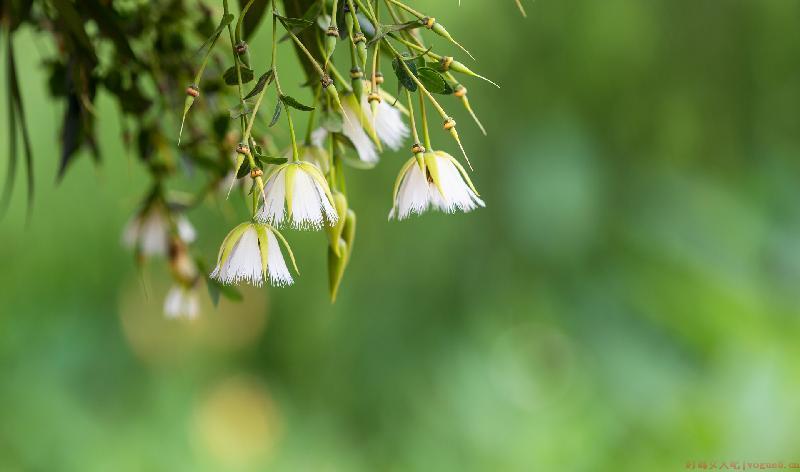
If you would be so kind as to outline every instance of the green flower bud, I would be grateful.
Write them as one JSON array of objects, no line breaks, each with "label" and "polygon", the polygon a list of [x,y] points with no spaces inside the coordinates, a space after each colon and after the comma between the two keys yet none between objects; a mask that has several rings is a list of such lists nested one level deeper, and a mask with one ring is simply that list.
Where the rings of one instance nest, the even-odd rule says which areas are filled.
[{"label": "green flower bud", "polygon": [[351,80],[351,85],[353,89],[354,94],[360,99],[364,92],[363,73],[361,69],[357,65],[352,68],[350,72]]},{"label": "green flower bud", "polygon": [[339,39],[339,32],[336,26],[331,25],[328,29],[326,33],[326,39],[325,43],[326,53],[326,60],[330,59],[335,50],[337,43]]},{"label": "green flower bud", "polygon": [[345,221],[344,229],[342,237],[345,242],[347,246],[346,259],[346,263],[349,263],[350,256],[352,253],[355,238],[356,230],[356,214],[352,209],[348,209]]},{"label": "green flower bud", "polygon": [[343,239],[339,239],[336,244],[336,249],[329,245],[328,252],[329,293],[331,299],[331,303],[335,303],[338,292],[347,264],[347,244]]},{"label": "green flower bud", "polygon": [[325,92],[331,99],[334,103],[337,108],[343,112],[342,104],[341,103],[338,92],[335,85],[331,81],[328,86],[323,85]]},{"label": "green flower bud", "polygon": [[334,242],[338,241],[342,236],[344,229],[348,209],[348,203],[346,197],[341,192],[335,191],[333,193],[333,200],[336,211],[338,215],[338,219],[336,225],[325,228],[329,237],[329,242],[336,253],[337,257],[341,257],[342,254],[338,252],[339,248],[338,244],[334,246]]}]

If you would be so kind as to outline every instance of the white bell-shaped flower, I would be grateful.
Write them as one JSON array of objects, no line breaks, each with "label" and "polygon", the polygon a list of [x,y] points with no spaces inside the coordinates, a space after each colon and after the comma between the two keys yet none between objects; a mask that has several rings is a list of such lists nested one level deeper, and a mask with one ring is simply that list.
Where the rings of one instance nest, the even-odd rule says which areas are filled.
[{"label": "white bell-shaped flower", "polygon": [[[379,159],[378,150],[375,143],[378,138],[371,125],[370,118],[363,111],[361,106],[353,94],[344,97],[342,101],[342,108],[343,112],[341,133],[350,140],[357,153],[359,160],[371,166],[378,162]],[[322,147],[326,147],[324,142],[330,132],[324,128],[318,128],[312,134],[312,142],[315,146]],[[375,139],[370,137],[375,135]]]},{"label": "white bell-shaped flower", "polygon": [[170,215],[162,204],[154,204],[141,211],[128,222],[123,232],[123,244],[128,248],[136,250],[145,256],[166,256],[169,250],[171,236],[173,232],[170,222],[171,217],[174,221],[174,230],[177,237],[187,244],[193,242],[196,237],[196,232],[187,218],[182,215]]},{"label": "white bell-shaped flower", "polygon": [[172,319],[182,318],[189,319],[195,319],[199,314],[199,299],[196,288],[192,287],[186,287],[182,285],[174,285],[168,292],[165,299],[163,309],[166,317]]},{"label": "white bell-shaped flower", "polygon": [[318,167],[308,162],[294,162],[281,165],[272,171],[265,184],[263,204],[256,216],[257,221],[277,226],[289,221],[292,227],[299,229],[319,229],[323,226],[331,226],[337,223],[338,217],[327,181]]},{"label": "white bell-shaped flower", "polygon": [[261,286],[266,280],[276,286],[286,286],[293,284],[293,279],[284,259],[278,240],[282,242],[286,249],[296,272],[297,270],[291,249],[282,235],[269,225],[253,223],[243,223],[232,230],[225,239],[220,249],[217,264],[211,275],[212,278],[224,284],[237,284],[243,282],[256,286]]},{"label": "white bell-shaped flower", "polygon": [[393,150],[398,150],[402,147],[405,140],[409,137],[410,131],[403,119],[400,110],[383,99],[378,102],[375,115],[373,115],[370,104],[365,93],[361,100],[362,111],[367,120],[372,124],[377,135],[381,142]]},{"label": "white bell-shaped flower", "polygon": [[461,164],[453,157],[441,151],[426,152],[422,159],[412,158],[404,165],[396,181],[393,196],[393,207],[389,215],[390,219],[394,218],[401,220],[408,218],[411,214],[421,214],[431,208],[448,213],[453,213],[457,211],[468,212],[485,205]]}]

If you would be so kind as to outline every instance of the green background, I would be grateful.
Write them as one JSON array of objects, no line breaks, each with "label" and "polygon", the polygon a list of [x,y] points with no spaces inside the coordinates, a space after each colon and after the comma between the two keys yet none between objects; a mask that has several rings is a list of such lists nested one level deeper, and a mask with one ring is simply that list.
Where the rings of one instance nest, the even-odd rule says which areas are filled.
[{"label": "green background", "polygon": [[[387,222],[393,181],[407,153],[386,154],[376,171],[348,171],[351,202],[360,217],[355,252],[335,306],[327,301],[324,234],[287,232],[303,272],[291,289],[245,290],[246,302],[213,308],[206,299],[201,319],[194,323],[164,320],[160,307],[169,282],[163,261],[151,261],[140,275],[120,240],[121,229],[147,188],[147,175],[122,145],[115,105],[107,95],[99,96],[99,137],[105,161],[96,169],[84,154],[55,186],[60,108],[47,96],[41,56],[54,46],[25,30],[15,41],[36,162],[36,192],[33,216],[26,227],[23,178],[0,228],[0,471],[418,470],[423,471],[683,471],[690,461],[800,461],[800,343],[800,165],[800,3],[792,0],[540,0],[526,3],[530,18],[522,19],[511,0],[428,0],[413,3],[438,18],[479,60],[466,63],[503,85],[499,90],[479,81],[464,81],[490,136],[484,139],[453,99],[443,101],[455,116],[475,169],[473,178],[488,206],[469,215],[429,214],[403,222]],[[241,200],[232,197],[189,213],[201,236],[195,247],[210,261],[225,233],[245,215]],[[267,62],[269,28],[263,28],[251,46],[261,71]],[[0,142],[7,141],[6,96],[1,97]],[[437,129],[433,142],[456,155],[452,142]],[[283,81],[299,90],[298,69]]]}]

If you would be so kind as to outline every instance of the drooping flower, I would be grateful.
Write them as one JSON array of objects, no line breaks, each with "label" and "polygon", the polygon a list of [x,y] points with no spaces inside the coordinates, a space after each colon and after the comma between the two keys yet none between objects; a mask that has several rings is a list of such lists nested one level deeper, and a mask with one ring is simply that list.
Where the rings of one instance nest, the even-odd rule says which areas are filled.
[{"label": "drooping flower", "polygon": [[123,233],[123,243],[127,248],[135,249],[144,256],[162,256],[167,255],[173,233],[170,218],[174,221],[174,234],[184,242],[189,244],[196,239],[196,233],[192,225],[184,215],[175,215],[168,212],[163,204],[155,203],[142,210],[127,223]]},{"label": "drooping flower", "polygon": [[265,187],[263,204],[256,216],[257,221],[274,225],[280,225],[286,221],[290,221],[293,228],[300,229],[319,229],[324,225],[328,226],[333,225],[337,222],[338,216],[333,204],[333,199],[327,181],[318,167],[308,162],[294,162],[281,165],[274,169],[268,178]]},{"label": "drooping flower", "polygon": [[402,118],[402,114],[398,108],[389,104],[387,100],[382,99],[378,101],[375,115],[373,115],[371,106],[366,95],[361,98],[362,111],[364,115],[374,127],[376,133],[380,141],[395,151],[401,148],[404,142],[409,136],[410,132],[408,127]]},{"label": "drooping flower", "polygon": [[389,215],[390,219],[394,218],[401,220],[408,218],[411,214],[421,214],[431,208],[448,213],[453,213],[457,211],[468,212],[485,205],[461,164],[453,157],[442,151],[426,152],[422,159],[412,158],[403,166],[396,181],[393,196],[393,207]]},{"label": "drooping flower", "polygon": [[[361,106],[353,94],[344,97],[342,101],[342,109],[345,115],[342,117],[341,132],[344,136],[349,139],[355,149],[359,159],[364,163],[372,165],[378,162],[379,159],[378,150],[375,143],[378,138],[372,127],[370,117],[364,113]],[[324,128],[319,128],[312,133],[312,141],[315,146],[324,147],[324,141],[330,132]],[[370,136],[375,135],[375,140]]]},{"label": "drooping flower", "polygon": [[196,288],[175,284],[168,292],[165,299],[163,309],[166,317],[172,319],[182,318],[191,319],[195,319],[199,314],[199,299]]},{"label": "drooping flower", "polygon": [[297,270],[292,252],[283,236],[272,227],[268,225],[247,222],[240,225],[233,229],[224,240],[220,249],[217,264],[211,275],[212,278],[224,284],[237,284],[243,282],[256,286],[260,286],[266,281],[276,286],[285,286],[293,284],[293,279],[286,265],[278,240],[285,246],[296,272]]},{"label": "drooping flower", "polygon": [[360,160],[373,164],[378,162],[379,157],[374,140],[370,137],[371,125],[366,115],[359,109],[360,105],[351,94],[347,99],[343,101],[343,108],[345,115],[342,125],[342,132],[352,143],[355,148]]}]

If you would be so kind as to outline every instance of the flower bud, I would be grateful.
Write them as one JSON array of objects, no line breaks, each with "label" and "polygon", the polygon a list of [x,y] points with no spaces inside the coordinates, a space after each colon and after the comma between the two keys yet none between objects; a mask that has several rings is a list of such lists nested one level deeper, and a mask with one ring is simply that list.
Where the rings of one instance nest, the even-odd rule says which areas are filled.
[{"label": "flower bud", "polygon": [[347,250],[346,259],[349,263],[349,259],[352,252],[356,230],[356,214],[352,209],[348,209],[347,214],[345,220],[344,230],[342,235],[342,239],[346,242],[347,246]]},{"label": "flower bud", "polygon": [[328,264],[329,286],[329,292],[332,304],[336,301],[339,287],[343,278],[347,262],[347,243],[341,238],[337,241],[328,247]]},{"label": "flower bud", "polygon": [[246,42],[242,41],[238,43],[237,43],[235,47],[235,52],[240,56],[246,53],[248,49],[248,46]]},{"label": "flower bud", "polygon": [[242,143],[241,143],[237,145],[236,152],[239,154],[245,155],[249,155],[250,154],[250,150],[248,146]]},{"label": "flower bud", "polygon": [[363,33],[357,33],[353,35],[353,42],[355,43],[357,55],[362,69],[366,68],[366,65],[368,53],[367,49],[366,38]]},{"label": "flower bud", "polygon": [[200,94],[199,90],[196,85],[192,84],[188,86],[186,90],[186,94],[194,98],[197,98]]},{"label": "flower bud", "polygon": [[327,86],[325,86],[323,81],[323,87],[328,96],[329,96],[339,110],[343,110],[339,95],[336,87],[331,80]]},{"label": "flower bud", "polygon": [[331,247],[335,252],[337,257],[341,257],[342,255],[339,251],[339,245],[334,243],[340,240],[343,232],[348,209],[348,203],[346,197],[340,192],[334,191],[332,195],[335,208],[338,218],[335,225],[327,227],[326,229]]},{"label": "flower bud", "polygon": [[354,66],[350,71],[351,81],[351,85],[353,89],[355,95],[360,98],[363,94],[364,89],[363,76],[364,75],[362,71],[358,66]]},{"label": "flower bud", "polygon": [[384,75],[382,74],[383,73],[379,71],[374,75],[373,79],[376,84],[381,85],[384,83]]},{"label": "flower bud", "polygon": [[326,34],[325,46],[326,50],[326,60],[330,58],[334,52],[338,41],[340,37],[339,32],[337,27],[333,25],[328,27]]}]

